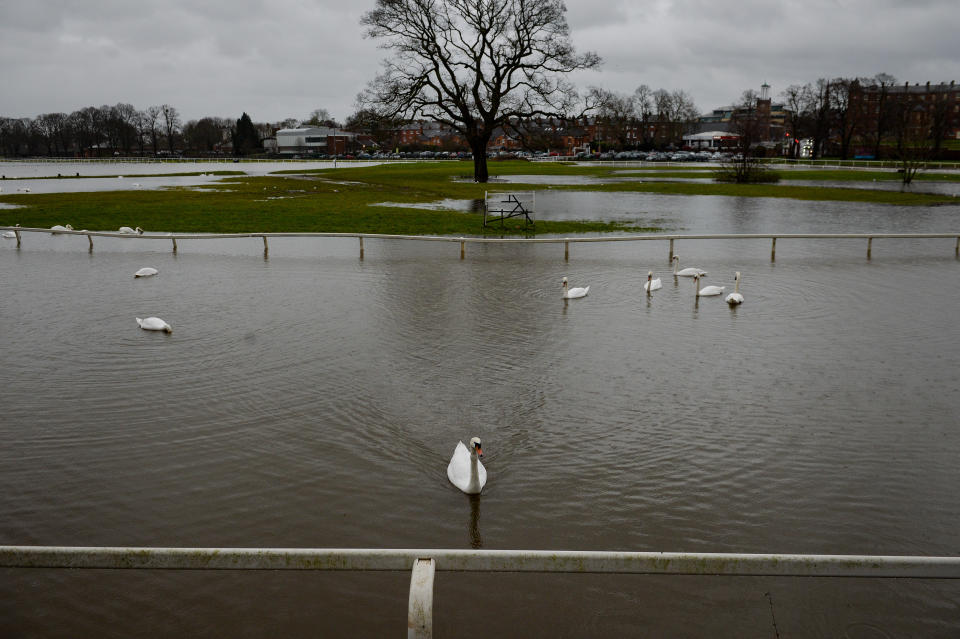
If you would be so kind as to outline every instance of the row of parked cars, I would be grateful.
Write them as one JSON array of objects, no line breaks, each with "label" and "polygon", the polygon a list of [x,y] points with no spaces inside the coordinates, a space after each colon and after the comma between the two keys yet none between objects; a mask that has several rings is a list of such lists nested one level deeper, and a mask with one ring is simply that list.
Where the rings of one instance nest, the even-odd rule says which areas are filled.
[{"label": "row of parked cars", "polygon": [[[630,151],[610,152],[600,153],[578,153],[573,158],[582,160],[655,161],[670,161],[675,162],[692,161],[703,162],[728,160],[732,157],[731,153],[678,151],[670,152],[657,152]],[[473,158],[469,151],[416,151],[414,152],[381,152],[369,153],[363,152],[352,154],[329,156],[322,154],[307,156],[313,159],[344,159],[373,160],[396,159],[455,159],[468,160]],[[549,156],[557,156],[557,153],[516,151],[506,152],[502,151],[488,153],[489,158],[508,159],[520,158],[533,159]],[[300,155],[295,155],[294,159],[299,159]]]},{"label": "row of parked cars", "polygon": [[577,159],[614,160],[634,160],[660,162],[684,162],[688,161],[695,162],[723,161],[728,160],[733,156],[729,153],[698,151],[681,151],[665,152],[653,151],[649,152],[637,151],[624,151],[620,152],[606,152],[598,154],[581,153],[576,156]]}]

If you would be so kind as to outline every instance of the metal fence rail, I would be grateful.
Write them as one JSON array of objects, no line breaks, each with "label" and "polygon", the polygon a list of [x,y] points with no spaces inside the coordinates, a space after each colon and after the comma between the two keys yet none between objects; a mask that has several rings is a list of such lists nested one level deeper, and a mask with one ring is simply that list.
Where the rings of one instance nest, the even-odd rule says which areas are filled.
[{"label": "metal fence rail", "polygon": [[432,637],[433,577],[436,571],[574,573],[741,576],[960,579],[960,557],[770,554],[576,551],[518,550],[394,549],[178,548],[117,547],[0,546],[0,568],[92,569],[387,571],[412,571],[408,604],[408,637]]},{"label": "metal fence rail", "polygon": [[0,226],[0,232],[15,232],[17,247],[21,247],[21,233],[46,233],[87,236],[89,243],[89,251],[93,250],[93,237],[123,238],[129,240],[158,240],[171,241],[173,252],[177,252],[177,240],[197,240],[251,238],[262,238],[265,257],[269,251],[268,238],[293,237],[307,237],[358,238],[360,248],[360,257],[364,258],[364,239],[454,242],[460,243],[460,259],[465,258],[465,245],[491,243],[502,244],[563,243],[565,248],[565,259],[569,259],[569,244],[574,243],[640,241],[669,241],[668,260],[673,258],[675,241],[688,240],[747,240],[766,239],[771,241],[771,259],[775,260],[777,239],[867,239],[867,259],[872,257],[872,244],[874,239],[955,239],[955,255],[960,256],[960,232],[950,233],[776,233],[752,234],[694,234],[678,235],[672,234],[612,235],[581,237],[525,237],[503,238],[352,233],[251,233],[205,234],[173,233],[141,234],[80,230],[57,230],[11,226]]}]

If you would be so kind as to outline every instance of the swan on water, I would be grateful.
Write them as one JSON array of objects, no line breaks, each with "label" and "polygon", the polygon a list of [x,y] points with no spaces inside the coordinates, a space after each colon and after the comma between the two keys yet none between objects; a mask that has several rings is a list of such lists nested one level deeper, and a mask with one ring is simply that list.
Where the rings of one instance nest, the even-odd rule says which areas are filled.
[{"label": "swan on water", "polygon": [[118,231],[119,233],[128,234],[143,234],[143,229],[138,226],[135,229],[127,226],[121,226]]},{"label": "swan on water", "polygon": [[562,281],[563,292],[562,297],[565,299],[570,299],[583,297],[587,295],[590,287],[578,287],[568,288],[568,281],[565,276]]},{"label": "swan on water", "polygon": [[674,265],[673,276],[693,277],[699,275],[707,275],[707,272],[699,268],[694,267],[690,267],[679,270],[679,255],[674,255],[672,259]]},{"label": "swan on water", "polygon": [[20,187],[16,190],[19,192],[24,192],[28,193],[32,191],[31,190],[29,187]]},{"label": "swan on water", "polygon": [[53,232],[50,234],[55,234],[58,232],[66,231],[70,231],[74,230],[71,224],[64,225],[66,226],[60,225],[54,225],[49,229]]},{"label": "swan on water", "polygon": [[161,319],[156,317],[149,317],[144,319],[136,318],[138,324],[143,330],[162,331],[168,333],[172,333],[172,328],[168,323]]},{"label": "swan on water", "polygon": [[15,238],[17,234],[13,231],[7,231],[3,233],[3,238],[10,239]]},{"label": "swan on water", "polygon": [[473,437],[470,441],[470,450],[459,440],[447,469],[449,481],[466,494],[480,494],[487,480],[487,472],[483,465],[478,459],[483,456],[480,437]]},{"label": "swan on water", "polygon": [[727,296],[724,300],[731,306],[737,305],[743,303],[744,299],[743,295],[739,293],[739,289],[741,277],[741,272],[735,272],[735,291]]},{"label": "swan on water", "polygon": [[662,288],[662,282],[661,278],[653,279],[652,271],[648,271],[647,281],[644,285],[644,289],[646,292],[650,292],[654,290],[658,290]]},{"label": "swan on water", "polygon": [[697,297],[704,296],[715,296],[719,295],[724,291],[724,287],[712,285],[706,286],[701,289],[699,286],[699,281],[702,276],[700,275],[694,275],[695,289],[697,292]]},{"label": "swan on water", "polygon": [[152,276],[158,274],[158,269],[150,267],[145,267],[138,270],[134,275],[135,278],[146,277]]}]

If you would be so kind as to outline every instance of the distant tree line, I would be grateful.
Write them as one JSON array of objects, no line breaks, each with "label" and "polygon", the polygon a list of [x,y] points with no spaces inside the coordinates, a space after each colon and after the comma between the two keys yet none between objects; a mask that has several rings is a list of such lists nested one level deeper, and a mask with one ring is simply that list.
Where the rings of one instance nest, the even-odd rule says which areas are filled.
[{"label": "distant tree line", "polygon": [[236,154],[245,155],[262,151],[264,139],[273,135],[276,129],[297,124],[295,118],[275,123],[254,123],[246,112],[237,120],[220,117],[206,117],[184,123],[177,109],[168,103],[139,110],[130,104],[120,103],[113,106],[86,107],[70,113],[45,113],[32,118],[13,118],[0,116],[0,155],[8,157],[34,156],[75,157],[103,157],[117,155],[131,156],[184,154],[189,155]]},{"label": "distant tree line", "polygon": [[[756,94],[747,90],[734,106],[730,132],[741,137],[741,151],[759,152],[776,142],[776,153],[799,158],[804,140],[814,158],[828,156],[846,159],[858,156],[928,159],[939,156],[949,135],[960,128],[960,88],[952,85],[905,85],[883,72],[872,77],[822,79],[801,85],[791,85],[780,94],[785,116],[780,140],[763,139],[758,131],[770,129],[757,119]],[[208,117],[183,122],[177,108],[166,104],[139,110],[129,103],[88,107],[69,113],[45,113],[32,118],[0,117],[0,156],[106,157],[116,155],[249,155],[263,152],[263,140],[274,135],[278,129],[311,126],[339,128],[365,136],[382,149],[403,147],[397,131],[410,120],[362,105],[341,124],[324,108],[315,109],[304,119],[288,118],[278,122],[255,122],[244,112],[239,119]],[[593,107],[589,115],[565,120],[549,117],[511,118],[500,124],[504,136],[517,141],[527,150],[538,151],[581,145],[597,150],[647,150],[681,146],[683,135],[696,131],[702,117],[690,95],[683,90],[654,89],[642,84],[630,95],[598,88],[591,89],[588,98]],[[443,150],[468,149],[467,139],[452,134],[440,143]],[[433,142],[423,148],[437,148]]]}]

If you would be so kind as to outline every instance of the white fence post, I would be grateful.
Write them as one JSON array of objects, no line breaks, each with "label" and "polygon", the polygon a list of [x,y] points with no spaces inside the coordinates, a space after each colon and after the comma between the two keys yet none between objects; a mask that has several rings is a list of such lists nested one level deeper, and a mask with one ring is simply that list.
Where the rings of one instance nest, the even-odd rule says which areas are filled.
[{"label": "white fence post", "polygon": [[433,617],[432,605],[433,601],[433,585],[436,566],[434,559],[430,558],[417,558],[413,565],[408,607],[408,639],[432,639]]}]

